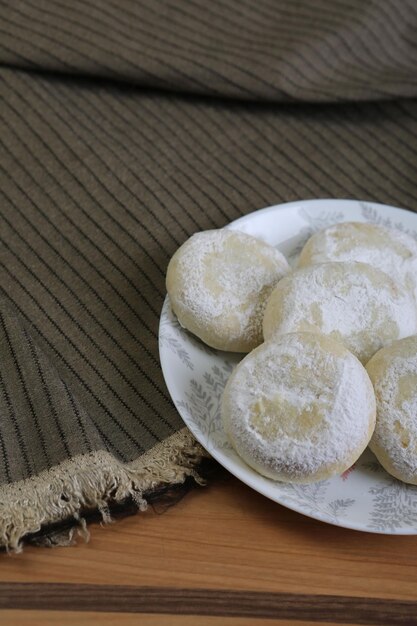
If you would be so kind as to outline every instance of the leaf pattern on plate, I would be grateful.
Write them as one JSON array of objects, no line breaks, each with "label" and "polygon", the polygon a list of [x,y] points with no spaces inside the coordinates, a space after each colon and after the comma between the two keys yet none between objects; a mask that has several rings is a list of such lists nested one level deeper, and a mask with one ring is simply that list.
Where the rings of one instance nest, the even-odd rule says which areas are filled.
[{"label": "leaf pattern on plate", "polygon": [[283,483],[279,482],[280,490],[283,494],[282,502],[298,506],[302,505],[305,509],[307,514],[311,515],[315,512],[320,512],[323,516],[328,513],[325,501],[326,493],[329,486],[329,481],[321,481],[319,482],[305,485],[301,484]]},{"label": "leaf pattern on plate", "polygon": [[403,223],[399,221],[395,221],[388,218],[383,217],[378,213],[377,209],[370,204],[364,202],[360,202],[361,211],[362,215],[366,220],[375,224],[384,226],[389,228],[393,228],[405,233],[411,236],[417,240],[417,231],[409,228],[405,227]]},{"label": "leaf pattern on plate", "polygon": [[171,350],[178,356],[181,361],[188,369],[192,370],[194,369],[194,365],[187,350],[184,347],[183,343],[174,336],[173,336],[165,332],[164,333],[160,333],[159,337],[160,345],[168,347]]},{"label": "leaf pattern on plate", "polygon": [[324,210],[318,213],[316,212],[312,213],[307,210],[302,208],[298,213],[300,217],[306,221],[309,225],[312,232],[316,232],[337,223],[344,221],[345,215],[342,211],[326,211]]},{"label": "leaf pattern on plate", "polygon": [[327,506],[330,517],[333,518],[334,522],[339,522],[345,513],[347,509],[353,505],[357,500],[350,498],[346,498],[344,499],[337,499],[329,502]]},{"label": "leaf pattern on plate", "polygon": [[[195,422],[198,428],[200,433],[204,438],[208,446],[212,445],[211,442],[212,437],[216,439],[216,444],[226,448],[230,446],[223,430],[220,411],[222,394],[225,386],[234,366],[230,362],[224,361],[221,366],[216,365],[212,366],[211,370],[205,372],[200,380],[192,379],[189,382],[189,390],[185,392],[186,400],[177,401],[177,405],[185,409]],[[217,436],[221,434],[220,438]]]},{"label": "leaf pattern on plate", "polygon": [[410,527],[417,530],[417,487],[403,483],[398,480],[391,478],[381,485],[377,485],[371,488],[369,492],[372,496],[372,508],[370,516],[370,528],[379,531],[386,531],[393,532],[399,528]]}]

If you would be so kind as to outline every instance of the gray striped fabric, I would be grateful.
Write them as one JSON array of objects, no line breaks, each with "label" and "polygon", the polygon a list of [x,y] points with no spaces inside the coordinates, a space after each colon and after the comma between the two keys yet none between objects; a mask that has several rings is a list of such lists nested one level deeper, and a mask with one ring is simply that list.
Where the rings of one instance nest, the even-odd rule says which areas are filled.
[{"label": "gray striped fabric", "polygon": [[[184,427],[164,387],[158,360],[157,326],[164,295],[164,276],[169,257],[186,238],[198,230],[220,227],[243,214],[268,205],[300,198],[339,197],[379,201],[417,210],[416,166],[417,136],[417,7],[413,1],[308,0],[219,0],[65,1],[9,1],[0,13],[1,109],[1,175],[0,428],[0,481],[5,488],[76,457],[104,450],[121,462],[134,461]],[[61,518],[46,515],[45,524]],[[15,545],[4,535],[0,542]]]}]

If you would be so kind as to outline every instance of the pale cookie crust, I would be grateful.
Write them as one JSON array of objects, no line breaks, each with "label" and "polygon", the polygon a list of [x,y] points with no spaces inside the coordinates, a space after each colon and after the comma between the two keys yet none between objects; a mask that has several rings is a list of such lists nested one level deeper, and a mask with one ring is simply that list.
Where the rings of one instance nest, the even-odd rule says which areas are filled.
[{"label": "pale cookie crust", "polygon": [[277,337],[263,344],[244,358],[232,373],[223,394],[221,412],[225,430],[235,450],[256,471],[275,480],[296,483],[307,483],[329,478],[346,470],[355,462],[367,445],[375,427],[375,400],[372,385],[364,367],[344,346],[323,335],[308,333],[295,333]]},{"label": "pale cookie crust", "polygon": [[417,310],[412,293],[397,286],[387,274],[367,264],[352,262],[332,262],[299,269],[281,280],[272,293],[265,311],[263,326],[264,336],[266,340],[277,334],[304,331],[318,332],[328,335],[341,342],[365,364],[378,350],[391,341],[417,333]]},{"label": "pale cookie crust", "polygon": [[374,224],[358,222],[343,222],[331,226],[313,235],[304,246],[298,261],[298,267],[302,267],[325,262],[338,261],[357,261],[367,263],[385,272],[398,284],[413,291],[417,300],[417,241],[409,235],[398,230]]},{"label": "pale cookie crust", "polygon": [[381,350],[371,359],[366,368],[374,386],[377,405],[377,421],[375,431],[369,446],[384,468],[391,474],[402,481],[413,484],[417,484],[417,335],[393,343]]},{"label": "pale cookie crust", "polygon": [[274,247],[256,238],[241,232],[221,229],[196,233],[180,247],[170,261],[167,272],[166,284],[172,307],[181,325],[193,333],[208,345],[217,349],[236,352],[248,352],[262,342],[262,320],[267,299],[278,282],[290,269],[284,256]]}]

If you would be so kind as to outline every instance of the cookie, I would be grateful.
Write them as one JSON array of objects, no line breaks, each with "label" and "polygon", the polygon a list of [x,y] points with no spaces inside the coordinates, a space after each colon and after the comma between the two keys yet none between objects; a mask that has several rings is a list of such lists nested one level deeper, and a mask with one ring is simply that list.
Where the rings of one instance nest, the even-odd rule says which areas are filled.
[{"label": "cookie", "polygon": [[260,474],[276,480],[295,483],[307,483],[329,478],[346,470],[354,463],[366,447],[373,432],[375,423],[375,400],[372,385],[364,367],[343,345],[325,336],[311,333],[295,333],[276,337],[258,347],[241,361],[232,374],[225,388],[222,399],[221,412],[224,428],[233,446],[242,459]]},{"label": "cookie", "polygon": [[338,261],[357,261],[366,263],[387,273],[397,284],[413,290],[417,300],[417,241],[409,235],[398,230],[375,224],[358,222],[343,222],[331,226],[313,235],[304,246],[298,261],[298,268],[325,262]]},{"label": "cookie", "polygon": [[384,468],[391,474],[402,481],[413,484],[417,484],[417,335],[393,343],[382,349],[371,359],[366,368],[374,386],[377,406],[377,419],[375,431],[370,443],[370,447]]},{"label": "cookie", "polygon": [[272,246],[250,235],[233,230],[221,229],[202,232],[195,234],[180,247],[170,261],[167,272],[166,284],[172,307],[181,325],[193,333],[208,345],[216,349],[237,352],[248,352],[262,342],[262,320],[266,302],[276,284],[290,269],[284,256]]},{"label": "cookie", "polygon": [[341,342],[365,364],[378,350],[391,341],[417,333],[417,310],[412,293],[399,287],[387,274],[367,264],[355,262],[330,262],[299,269],[282,279],[273,291],[266,307],[263,325],[264,337],[269,340],[273,335],[303,331],[318,332],[328,335]]}]

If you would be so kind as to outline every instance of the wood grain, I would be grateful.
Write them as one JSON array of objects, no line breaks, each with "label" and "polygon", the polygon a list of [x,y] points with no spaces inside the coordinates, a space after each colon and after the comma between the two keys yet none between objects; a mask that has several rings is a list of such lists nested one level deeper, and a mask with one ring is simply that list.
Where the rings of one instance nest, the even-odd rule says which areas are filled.
[{"label": "wood grain", "polygon": [[[224,472],[211,486],[191,492],[178,504],[162,513],[151,510],[102,528],[96,525],[91,528],[91,540],[89,544],[80,543],[74,548],[41,549],[29,547],[20,555],[1,555],[0,580],[6,583],[73,583],[80,589],[85,585],[108,585],[122,591],[123,587],[152,587],[162,589],[169,595],[170,588],[180,588],[190,593],[197,590],[223,590],[257,592],[264,594],[295,594],[311,598],[311,612],[319,603],[318,595],[335,596],[343,603],[343,597],[370,599],[387,599],[397,607],[404,607],[397,601],[407,601],[406,610],[417,616],[417,536],[384,536],[357,532],[320,523],[290,511],[264,498]],[[331,614],[321,617],[310,612],[305,615],[299,613],[297,622],[289,616],[289,623],[299,624],[299,620],[332,620]],[[15,593],[13,609],[24,608],[18,604],[23,594]],[[75,607],[61,606],[60,616]],[[357,614],[353,623],[374,623],[361,621]],[[397,623],[410,624],[417,622],[404,621]]]},{"label": "wood grain", "polygon": [[[197,621],[196,616],[185,616],[145,614],[141,614],[139,618],[136,614],[92,612],[81,614],[75,611],[59,612],[38,611],[6,610],[1,612],[0,616],[6,626],[34,626],[38,625],[47,626],[69,626],[119,626],[141,626],[274,626],[294,626],[294,622],[286,620],[269,620],[249,618],[237,618],[205,616],[199,616]],[[296,621],[296,626],[336,626],[329,622]],[[344,626],[353,626],[348,624]]]},{"label": "wood grain", "polygon": [[411,624],[415,617],[416,602],[391,599],[363,598],[344,596],[293,594],[252,591],[238,591],[230,589],[190,589],[167,587],[138,587],[122,585],[81,585],[66,583],[0,583],[0,609],[11,609],[17,606],[25,610],[82,611],[93,611],[135,613],[151,613],[175,615],[187,615],[252,618],[321,621],[325,619],[340,624],[348,622],[378,626],[401,626],[406,623]]}]

